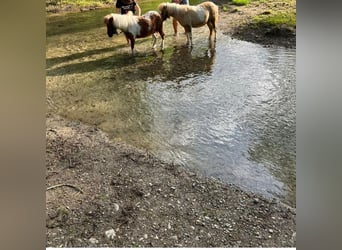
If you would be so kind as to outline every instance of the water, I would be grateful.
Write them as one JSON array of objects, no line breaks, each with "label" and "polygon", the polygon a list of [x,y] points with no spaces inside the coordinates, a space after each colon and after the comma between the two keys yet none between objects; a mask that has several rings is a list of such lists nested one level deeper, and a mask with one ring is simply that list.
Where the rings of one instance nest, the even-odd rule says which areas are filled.
[{"label": "water", "polygon": [[[193,36],[195,45],[193,49],[185,48],[185,38],[182,34],[177,40],[172,35],[171,20],[165,22],[166,48],[165,53],[151,51],[151,38],[137,40],[136,47],[139,53],[133,58],[122,34],[110,41],[106,36],[106,31],[101,19],[109,10],[102,10],[87,13],[85,25],[78,24],[71,28],[65,28],[71,20],[84,19],[84,14],[74,14],[47,21],[47,85],[48,109],[71,119],[75,119],[97,126],[106,132],[113,140],[125,142],[149,150],[167,161],[177,163],[208,176],[212,176],[226,182],[235,184],[249,191],[259,193],[268,198],[277,198],[291,205],[295,204],[295,158],[296,153],[295,122],[295,50],[282,48],[266,48],[256,44],[231,39],[219,33],[215,46],[211,50],[207,38],[209,32],[206,27],[195,29]],[[98,26],[92,24],[88,19],[98,22]],[[57,27],[63,27],[64,31],[60,31]]]}]

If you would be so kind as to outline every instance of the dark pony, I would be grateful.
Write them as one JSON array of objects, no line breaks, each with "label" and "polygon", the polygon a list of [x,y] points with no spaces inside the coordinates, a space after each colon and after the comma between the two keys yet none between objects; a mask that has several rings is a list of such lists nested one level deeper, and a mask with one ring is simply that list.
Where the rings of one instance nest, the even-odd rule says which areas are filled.
[{"label": "dark pony", "polygon": [[104,17],[104,22],[107,27],[107,33],[110,38],[115,34],[118,34],[117,28],[124,32],[125,36],[130,40],[131,49],[133,55],[134,51],[135,38],[141,38],[146,37],[152,35],[153,41],[153,48],[155,48],[157,38],[155,33],[158,32],[162,38],[161,47],[162,51],[164,48],[164,40],[163,23],[162,19],[160,15],[157,11],[150,11],[142,16],[134,16],[131,11],[130,13],[125,15],[117,14],[109,14]]}]

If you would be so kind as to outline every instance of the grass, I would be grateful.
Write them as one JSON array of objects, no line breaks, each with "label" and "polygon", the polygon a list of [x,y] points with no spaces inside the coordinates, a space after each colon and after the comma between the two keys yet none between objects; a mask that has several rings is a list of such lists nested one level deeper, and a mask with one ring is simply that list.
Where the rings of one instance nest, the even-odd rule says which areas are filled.
[{"label": "grass", "polygon": [[232,0],[232,4],[240,6],[246,5],[250,3],[252,1],[248,0]]},{"label": "grass", "polygon": [[56,6],[60,6],[67,5],[83,7],[92,6],[101,6],[105,4],[108,4],[112,2],[111,0],[45,0],[46,4],[46,6],[51,5]]},{"label": "grass", "polygon": [[292,12],[284,12],[272,13],[268,15],[259,15],[254,17],[254,19],[255,23],[260,24],[262,24],[272,26],[279,26],[284,24],[288,26],[289,27],[295,27],[296,25],[296,12],[294,11],[290,11]]},{"label": "grass", "polygon": [[266,1],[264,0],[260,0],[259,3],[267,4],[268,10],[264,11],[264,12],[253,17],[254,24],[259,25],[273,26],[277,26],[286,25],[287,27],[296,28],[296,0],[281,0],[283,1],[271,0]]}]

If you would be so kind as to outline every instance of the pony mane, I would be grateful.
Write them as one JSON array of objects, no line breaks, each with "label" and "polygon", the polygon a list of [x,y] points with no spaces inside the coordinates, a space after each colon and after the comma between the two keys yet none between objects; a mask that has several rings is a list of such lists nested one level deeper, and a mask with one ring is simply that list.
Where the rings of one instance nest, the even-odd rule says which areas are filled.
[{"label": "pony mane", "polygon": [[104,23],[107,24],[108,24],[108,20],[111,18],[113,18],[113,25],[118,28],[123,30],[126,31],[129,26],[133,24],[137,23],[137,16],[135,16],[132,14],[128,14],[124,15],[115,13],[113,13],[106,15],[104,18]]},{"label": "pony mane", "polygon": [[168,12],[171,13],[177,12],[177,10],[182,9],[189,7],[188,5],[182,5],[174,3],[161,3],[158,7],[159,12],[161,12],[163,8],[166,8],[167,7]]}]

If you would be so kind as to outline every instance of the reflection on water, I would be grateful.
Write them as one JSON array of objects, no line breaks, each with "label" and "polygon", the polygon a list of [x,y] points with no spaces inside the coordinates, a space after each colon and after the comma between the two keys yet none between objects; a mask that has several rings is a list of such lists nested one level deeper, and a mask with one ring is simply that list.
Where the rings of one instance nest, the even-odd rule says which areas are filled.
[{"label": "reflection on water", "polygon": [[[47,95],[49,102],[49,111],[58,113],[70,119],[75,119],[97,126],[105,131],[115,140],[120,140],[150,150],[166,160],[178,163],[207,175],[215,177],[227,182],[236,184],[247,190],[260,193],[267,197],[276,197],[291,205],[295,205],[295,51],[283,48],[267,48],[254,44],[231,39],[218,33],[216,46],[210,46],[207,37],[209,32],[207,27],[195,29],[193,34],[195,46],[191,49],[184,46],[186,39],[181,35],[177,40],[172,35],[171,21],[167,21],[165,25],[166,41],[166,49],[164,53],[151,51],[151,38],[137,40],[138,55],[133,58],[122,34],[110,41],[106,36],[105,27],[99,26],[88,30],[77,26],[74,31],[49,33],[47,40]],[[98,20],[99,13],[94,11],[93,20]],[[68,19],[60,19],[60,25],[64,26]]]},{"label": "reflection on water", "polygon": [[295,64],[294,51],[288,51],[284,49],[265,49],[260,46],[235,40],[229,42],[220,40],[217,44],[213,62],[207,59],[210,70],[203,70],[201,74],[189,74],[192,76],[178,81],[159,81],[155,78],[145,94],[145,102],[149,104],[151,111],[154,115],[153,131],[149,134],[160,154],[167,159],[173,159],[177,162],[191,168],[199,169],[206,174],[244,187],[249,190],[262,193],[269,197],[282,197],[285,190],[289,191],[287,198],[294,202],[295,180]]}]

